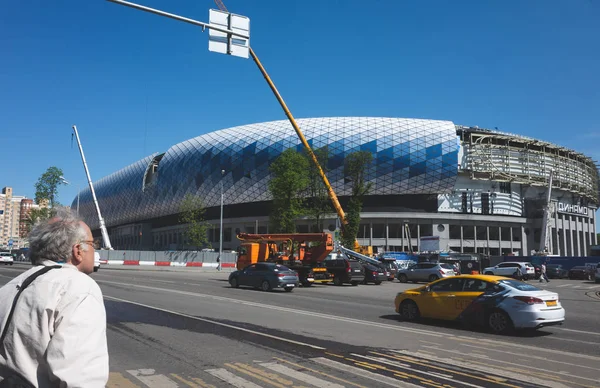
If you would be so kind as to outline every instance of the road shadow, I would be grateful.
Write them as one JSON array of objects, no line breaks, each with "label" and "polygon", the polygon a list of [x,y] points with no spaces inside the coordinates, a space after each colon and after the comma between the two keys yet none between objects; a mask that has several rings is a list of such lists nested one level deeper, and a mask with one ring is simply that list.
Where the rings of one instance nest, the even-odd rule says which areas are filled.
[{"label": "road shadow", "polygon": [[415,325],[415,329],[419,326],[452,329],[468,332],[473,332],[477,333],[495,335],[499,337],[533,338],[548,336],[554,334],[542,329],[537,330],[529,329],[525,329],[515,330],[510,333],[504,334],[494,334],[482,326],[472,325],[457,321],[447,321],[424,318],[419,319],[417,322],[411,322],[402,320],[398,314],[388,314],[380,316],[380,318],[393,321],[400,323],[406,323]]}]

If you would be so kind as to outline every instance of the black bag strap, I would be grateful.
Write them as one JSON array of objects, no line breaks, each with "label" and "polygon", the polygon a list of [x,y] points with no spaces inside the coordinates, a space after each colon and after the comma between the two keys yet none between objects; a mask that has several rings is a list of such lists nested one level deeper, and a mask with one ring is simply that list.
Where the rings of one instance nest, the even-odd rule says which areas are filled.
[{"label": "black bag strap", "polygon": [[58,268],[63,268],[59,265],[54,265],[52,266],[46,266],[40,270],[27,277],[19,287],[18,285],[18,291],[14,299],[4,328],[0,337],[0,346],[3,347],[4,339],[6,335],[12,319],[16,306],[18,300],[21,294],[35,279],[53,269]]}]

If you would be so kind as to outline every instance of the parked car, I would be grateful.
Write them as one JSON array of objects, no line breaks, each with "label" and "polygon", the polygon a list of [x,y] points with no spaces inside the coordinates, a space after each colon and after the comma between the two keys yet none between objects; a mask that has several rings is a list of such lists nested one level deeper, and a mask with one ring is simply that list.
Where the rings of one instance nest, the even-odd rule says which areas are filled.
[{"label": "parked car", "polygon": [[546,273],[548,277],[549,278],[553,278],[560,279],[568,277],[568,270],[567,270],[560,264],[546,264]]},{"label": "parked car", "polygon": [[504,276],[508,277],[512,277],[519,267],[524,280],[531,279],[535,277],[535,268],[531,263],[527,262],[503,262],[493,267],[488,267],[483,270],[483,274],[488,275]]},{"label": "parked car", "polygon": [[410,281],[416,282],[419,281],[426,281],[431,282],[441,278],[456,276],[452,265],[445,263],[436,263],[422,262],[413,265],[405,269],[398,270],[398,280],[403,283]]},{"label": "parked car", "polygon": [[8,252],[0,252],[0,264],[9,265],[13,265],[14,261],[14,259],[12,255]]},{"label": "parked car", "polygon": [[248,286],[261,289],[264,291],[270,291],[275,288],[283,288],[286,292],[290,292],[299,285],[299,278],[296,272],[281,264],[271,263],[263,262],[265,263],[257,263],[249,265],[243,269],[231,273],[229,277],[229,284],[234,288],[241,286]]},{"label": "parked car", "polygon": [[384,258],[379,258],[379,260],[385,267],[389,274],[388,279],[386,280],[392,281],[396,278],[398,269],[398,267],[396,263],[396,260],[392,258],[388,259]]},{"label": "parked car", "polygon": [[588,267],[584,266],[574,266],[569,270],[567,275],[569,279],[591,280],[592,280],[593,276],[592,272]]},{"label": "parked car", "polygon": [[562,324],[565,318],[565,310],[561,305],[557,293],[539,289],[533,285],[510,278],[484,275],[460,275],[453,277],[439,280],[421,287],[398,293],[394,301],[396,311],[404,320],[411,321],[422,317],[463,322],[473,325],[482,325],[497,333],[506,333],[514,329],[529,328],[536,329],[546,326]]},{"label": "parked car", "polygon": [[94,267],[93,271],[96,272],[100,269],[101,264],[100,260],[100,256],[98,252],[94,252]]},{"label": "parked car", "polygon": [[365,271],[362,265],[357,260],[343,259],[325,259],[323,262],[329,274],[333,276],[333,282],[335,285],[340,286],[345,283],[349,283],[355,286],[364,281],[365,275]]},{"label": "parked car", "polygon": [[598,264],[595,270],[595,283],[600,283],[600,264]]},{"label": "parked car", "polygon": [[381,266],[377,266],[370,264],[363,264],[364,271],[365,273],[364,277],[363,284],[373,283],[377,285],[381,284],[382,282],[387,280],[389,272],[386,272],[386,270],[383,266],[383,263]]}]

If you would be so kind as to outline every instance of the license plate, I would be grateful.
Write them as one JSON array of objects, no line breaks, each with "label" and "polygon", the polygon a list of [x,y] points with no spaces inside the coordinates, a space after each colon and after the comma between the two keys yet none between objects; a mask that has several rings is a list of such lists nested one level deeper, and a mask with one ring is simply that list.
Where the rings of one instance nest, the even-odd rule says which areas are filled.
[{"label": "license plate", "polygon": [[316,279],[312,278],[307,278],[307,281],[313,281]]},{"label": "license plate", "polygon": [[383,273],[378,273],[378,275],[383,275]]},{"label": "license plate", "polygon": [[549,307],[553,306],[557,306],[557,301],[546,301],[546,305]]},{"label": "license plate", "polygon": [[286,287],[295,287],[295,284],[287,284]]},{"label": "license plate", "polygon": [[360,270],[354,270],[354,272],[360,272]]}]

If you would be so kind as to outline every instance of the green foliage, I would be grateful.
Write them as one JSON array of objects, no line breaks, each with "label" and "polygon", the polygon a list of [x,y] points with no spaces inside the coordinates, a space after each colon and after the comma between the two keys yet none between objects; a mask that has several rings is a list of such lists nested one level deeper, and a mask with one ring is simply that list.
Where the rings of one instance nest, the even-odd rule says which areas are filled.
[{"label": "green foliage", "polygon": [[373,159],[372,153],[366,151],[358,151],[348,155],[344,162],[344,173],[345,181],[351,184],[351,196],[346,211],[346,218],[349,224],[344,227],[342,235],[342,244],[348,248],[352,248],[357,237],[360,221],[360,215],[362,208],[364,196],[368,194],[372,187],[372,183],[365,183],[365,178],[366,172]]},{"label": "green foliage", "polygon": [[277,233],[294,233],[296,230],[295,220],[303,213],[303,201],[301,195],[307,188],[309,183],[308,161],[304,156],[293,149],[287,149],[270,165],[271,179],[268,188],[273,198],[272,209],[270,219],[273,230]]},{"label": "green foliage", "polygon": [[31,208],[28,213],[25,219],[25,224],[27,235],[37,223],[50,218],[54,214],[54,210],[44,207],[39,208]]},{"label": "green foliage", "polygon": [[[306,192],[307,199],[305,205],[305,211],[313,223],[312,228],[312,232],[320,232],[324,229],[323,222],[324,216],[334,211],[325,185],[320,175],[316,166],[306,150],[304,154],[308,162],[309,183]],[[320,166],[325,174],[328,172],[327,165],[329,154],[329,148],[326,146],[314,151],[316,157]]]},{"label": "green foliage", "polygon": [[62,177],[63,173],[62,169],[52,166],[47,169],[46,172],[41,175],[35,185],[36,192],[35,195],[35,200],[39,205],[42,201],[47,200],[50,208],[54,208],[54,206],[58,204],[57,200],[58,196],[57,192],[60,185],[65,185],[64,179]]},{"label": "green foliage", "polygon": [[206,210],[201,199],[190,194],[187,194],[184,198],[180,206],[179,222],[183,224],[187,224],[185,235],[188,244],[192,246],[201,248],[210,247],[210,244],[208,240],[208,231],[209,225],[204,218]]}]

